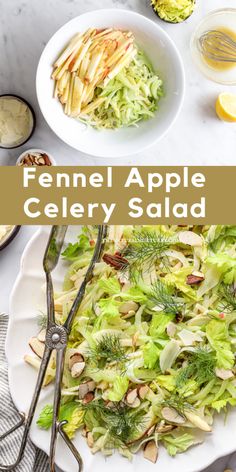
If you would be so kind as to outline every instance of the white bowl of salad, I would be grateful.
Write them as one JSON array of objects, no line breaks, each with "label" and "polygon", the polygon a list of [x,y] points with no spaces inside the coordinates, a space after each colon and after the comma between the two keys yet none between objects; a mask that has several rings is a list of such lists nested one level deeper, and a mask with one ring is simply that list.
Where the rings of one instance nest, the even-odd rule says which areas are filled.
[{"label": "white bowl of salad", "polygon": [[141,15],[127,10],[113,9],[103,9],[87,13],[73,19],[56,32],[43,51],[38,68],[36,82],[38,100],[42,112],[51,129],[65,142],[79,151],[95,156],[112,158],[133,155],[152,145],[165,135],[177,117],[183,101],[185,80],[182,60],[173,42],[161,27],[152,21]]}]

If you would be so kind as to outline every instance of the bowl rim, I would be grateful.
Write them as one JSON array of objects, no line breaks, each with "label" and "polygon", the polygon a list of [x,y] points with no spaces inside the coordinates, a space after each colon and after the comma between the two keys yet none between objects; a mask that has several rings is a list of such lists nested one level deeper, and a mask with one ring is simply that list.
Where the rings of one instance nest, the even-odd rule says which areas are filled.
[{"label": "bowl rim", "polygon": [[11,243],[12,241],[16,236],[20,230],[21,229],[21,225],[14,225],[13,229],[11,230],[9,234],[0,246],[0,251],[1,251]]},{"label": "bowl rim", "polygon": [[[236,8],[229,7],[225,8],[221,8],[213,10],[206,14],[200,21],[197,25],[192,33],[190,41],[190,47],[192,58],[194,63],[198,69],[207,79],[212,81],[212,82],[226,86],[232,86],[236,85],[236,78],[233,80],[225,80],[218,78],[217,80],[217,77],[213,78],[210,73],[211,72],[207,73],[207,67],[206,65],[206,70],[204,67],[200,67],[198,60],[194,52],[195,48],[195,43],[198,31],[201,27],[209,18],[222,14],[232,13],[236,14]],[[210,67],[209,70],[211,70]]]},{"label": "bowl rim", "polygon": [[[16,161],[16,165],[17,167],[23,157],[31,152],[33,153],[36,152],[44,154],[44,153],[47,154],[51,161],[53,166],[55,166],[57,165],[55,160],[53,156],[48,152],[40,148],[30,148],[22,152],[19,156]],[[47,166],[47,167],[51,167],[51,166]]]},{"label": "bowl rim", "polygon": [[22,146],[28,142],[32,136],[35,130],[36,126],[36,115],[34,110],[31,104],[24,98],[19,95],[10,93],[0,94],[0,99],[4,97],[11,97],[16,98],[26,104],[30,111],[32,115],[32,128],[30,133],[26,139],[24,141],[17,145],[11,146],[7,146],[7,147],[0,144],[0,148],[3,149],[9,150],[12,149],[16,149]]},{"label": "bowl rim", "polygon": [[[153,146],[166,135],[175,123],[181,111],[185,97],[186,87],[186,80],[185,69],[182,57],[174,41],[161,25],[157,24],[154,20],[149,18],[146,16],[132,10],[121,8],[102,8],[100,9],[92,10],[76,16],[65,23],[52,35],[43,50],[38,63],[36,74],[36,91],[39,107],[48,125],[55,135],[66,144],[77,151],[83,153],[88,156],[92,156],[94,158],[113,159],[129,157],[133,156],[146,150]],[[127,16],[140,18],[145,22],[154,25],[156,29],[163,35],[174,51],[178,64],[180,75],[181,90],[179,96],[179,102],[172,119],[169,124],[161,135],[151,141],[147,141],[140,149],[130,150],[126,152],[113,153],[112,156],[108,156],[108,151],[104,157],[104,155],[95,151],[92,154],[91,150],[81,149],[74,147],[66,137],[62,138],[60,134],[52,128],[51,123],[45,115],[40,102],[39,93],[39,75],[46,48],[56,35],[60,33],[66,26],[80,18],[87,16],[99,14],[114,14],[115,11]]]}]

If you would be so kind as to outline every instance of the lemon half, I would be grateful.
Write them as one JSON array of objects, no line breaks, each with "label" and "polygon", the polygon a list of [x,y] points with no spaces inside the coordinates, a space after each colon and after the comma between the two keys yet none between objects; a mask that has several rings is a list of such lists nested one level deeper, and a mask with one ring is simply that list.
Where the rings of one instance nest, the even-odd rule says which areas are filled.
[{"label": "lemon half", "polygon": [[224,121],[229,122],[236,122],[236,94],[226,93],[221,93],[218,97],[218,98],[216,102],[216,112],[219,118]]}]

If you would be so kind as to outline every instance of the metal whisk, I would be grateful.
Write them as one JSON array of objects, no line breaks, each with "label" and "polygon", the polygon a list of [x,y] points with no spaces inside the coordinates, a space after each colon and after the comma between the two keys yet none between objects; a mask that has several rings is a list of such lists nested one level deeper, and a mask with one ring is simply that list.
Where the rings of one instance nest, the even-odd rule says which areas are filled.
[{"label": "metal whisk", "polygon": [[236,62],[236,42],[227,34],[223,32],[215,30],[209,30],[200,37],[198,41],[198,46],[201,53],[207,58],[214,61],[219,62],[232,62],[230,63]]}]

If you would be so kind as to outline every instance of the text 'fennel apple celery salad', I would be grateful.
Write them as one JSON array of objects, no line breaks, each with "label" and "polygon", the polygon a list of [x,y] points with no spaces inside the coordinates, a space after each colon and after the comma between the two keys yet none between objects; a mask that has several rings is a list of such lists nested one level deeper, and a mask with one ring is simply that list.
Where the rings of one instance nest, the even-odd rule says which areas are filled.
[{"label": "text 'fennel apple celery salad'", "polygon": [[[75,320],[69,341],[63,379],[61,413],[61,420],[68,420],[64,430],[72,438],[80,427],[93,454],[100,451],[105,455],[111,455],[115,449],[128,458],[140,450],[149,461],[156,462],[160,447],[165,447],[171,456],[185,452],[189,447],[201,443],[214,427],[214,415],[236,404],[236,226],[198,226],[185,228],[176,226],[109,226],[107,240],[101,260],[96,266]],[[89,264],[96,238],[96,227],[86,227],[78,238],[77,242],[66,247],[62,257],[69,263],[62,291],[54,295],[57,322],[64,322]],[[24,359],[35,367],[39,366],[44,349],[45,331],[42,326],[39,336],[30,339],[30,345],[36,356],[28,355]],[[46,404],[37,422],[40,428],[49,429],[52,422],[52,406]],[[45,381],[45,386],[54,380],[55,373],[55,357],[50,362]]]},{"label": "text 'fennel apple celery salad'", "polygon": [[55,89],[54,96],[60,100],[66,114],[98,129],[112,129],[135,125],[141,120],[152,118],[158,107],[159,100],[162,95],[162,81],[154,72],[152,66],[143,52],[137,48],[133,32],[109,28],[102,30],[90,29],[83,33],[77,34],[55,62],[52,77],[55,81]]}]

